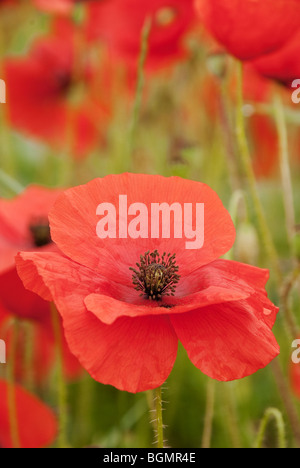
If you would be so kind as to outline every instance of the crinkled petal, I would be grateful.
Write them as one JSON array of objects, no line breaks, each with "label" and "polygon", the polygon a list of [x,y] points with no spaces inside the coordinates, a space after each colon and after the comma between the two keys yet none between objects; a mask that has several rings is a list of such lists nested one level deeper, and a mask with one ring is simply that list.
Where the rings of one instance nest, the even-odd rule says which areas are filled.
[{"label": "crinkled petal", "polygon": [[63,318],[66,339],[71,351],[95,380],[133,393],[152,389],[162,384],[167,378],[174,364],[176,358],[178,341],[170,322],[168,316],[149,316],[134,318],[120,318],[112,325],[106,325],[88,311],[83,301],[96,287],[98,278],[92,275],[90,270],[75,263],[58,254],[47,254],[46,260],[42,254],[24,253],[19,255],[17,262],[19,272],[25,279],[25,285],[33,287],[36,293],[50,294]]},{"label": "crinkled petal", "polygon": [[265,287],[269,277],[269,271],[249,265],[233,261],[225,260],[220,259],[202,267],[181,279],[177,287],[176,294],[182,297],[192,295],[197,291],[208,288],[218,287],[228,291],[244,293],[244,298],[255,295],[257,299],[256,309],[256,313],[272,329],[277,316],[278,308],[268,299]]},{"label": "crinkled petal", "polygon": [[217,304],[231,301],[240,300],[249,296],[245,291],[236,291],[218,287],[210,287],[200,292],[193,294],[185,298],[178,299],[176,298],[169,298],[161,303],[159,302],[152,304],[147,300],[143,300],[150,305],[135,305],[120,301],[108,296],[97,294],[90,294],[85,300],[85,304],[89,311],[93,312],[96,317],[106,324],[111,324],[118,318],[123,316],[132,317],[140,317],[148,315],[153,315],[157,316],[161,315],[180,314],[213,304]]},{"label": "crinkled petal", "polygon": [[187,351],[189,357],[193,364],[210,377],[220,381],[229,381],[242,378],[252,374],[269,364],[279,353],[279,347],[273,334],[268,325],[256,313],[256,307],[259,303],[259,299],[253,297],[244,301],[218,305],[179,315],[171,315],[170,318],[179,339]]},{"label": "crinkled petal", "polygon": [[[18,271],[26,287],[48,300],[56,299],[47,287],[43,272],[45,268],[54,275],[57,283],[61,282],[61,288],[71,289],[73,284],[84,282],[87,286],[82,298],[87,309],[105,324],[111,324],[119,317],[144,317],[148,315],[158,316],[186,312],[210,305],[240,300],[249,297],[249,291],[242,288],[237,289],[207,284],[201,291],[182,297],[165,297],[161,302],[151,301],[139,297],[139,293],[133,289],[133,285],[129,288],[123,285],[109,282],[101,276],[96,274],[90,269],[71,261],[66,257],[60,254],[51,253],[43,254],[22,252],[17,256],[17,265]],[[70,278],[72,278],[72,284],[70,284]]]},{"label": "crinkled petal", "polygon": [[[109,175],[102,179],[96,179],[85,185],[73,188],[65,192],[58,199],[50,215],[51,231],[53,239],[61,250],[73,260],[95,270],[107,278],[120,283],[131,285],[131,273],[128,268],[135,265],[146,251],[153,251],[157,249],[161,255],[165,252],[177,254],[177,262],[181,275],[186,275],[203,265],[215,260],[225,253],[232,247],[235,237],[235,230],[230,216],[217,195],[211,188],[202,183],[190,181],[175,177],[169,178],[157,176],[135,174]],[[189,203],[195,208],[196,203],[204,203],[204,244],[202,248],[191,250],[186,248],[187,238],[176,239],[171,228],[171,238],[151,238],[151,203],[163,203],[171,205],[176,202],[180,204]],[[117,220],[122,219],[127,227],[126,220],[123,215],[126,210],[119,210],[119,195],[127,195],[127,204],[142,203],[146,205],[148,212],[148,238],[131,239],[127,234],[127,238],[112,238],[100,239],[96,232],[97,225],[101,218],[96,212],[99,204],[104,203],[111,203],[116,208]],[[194,212],[192,228],[196,228]],[[135,217],[128,216],[128,223]],[[201,219],[197,218],[202,227]]]}]

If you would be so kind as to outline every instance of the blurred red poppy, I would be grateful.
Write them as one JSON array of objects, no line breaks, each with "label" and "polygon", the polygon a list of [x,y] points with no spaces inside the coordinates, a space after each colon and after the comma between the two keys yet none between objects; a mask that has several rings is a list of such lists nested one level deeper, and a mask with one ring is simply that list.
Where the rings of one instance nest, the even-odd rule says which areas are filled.
[{"label": "blurred red poppy", "polygon": [[108,111],[106,106],[108,93],[106,88],[105,99],[101,101],[102,90],[99,66],[97,64],[97,78],[93,72],[92,68],[87,62],[86,53],[82,54],[82,44],[77,44],[78,39],[75,28],[67,19],[55,22],[53,34],[45,38],[37,40],[33,45],[27,57],[9,58],[5,61],[5,71],[7,90],[8,113],[12,125],[19,130],[61,149],[70,150],[76,157],[83,157],[96,146],[103,143],[103,125],[107,119]]},{"label": "blurred red poppy", "polygon": [[[54,442],[57,432],[57,422],[54,414],[51,409],[46,406],[37,398],[29,393],[17,384],[14,388],[16,402],[17,427],[19,438],[20,448],[42,448],[48,446]],[[11,436],[8,399],[8,394],[9,388],[7,382],[0,378],[0,448],[12,448],[14,445]]]},{"label": "blurred red poppy", "polygon": [[[51,296],[62,316],[66,337],[70,348],[94,379],[130,392],[144,391],[161,385],[167,378],[175,362],[179,338],[185,348],[192,362],[210,377],[224,381],[242,378],[267,365],[280,351],[271,330],[278,310],[267,298],[265,284],[268,278],[268,271],[242,264],[217,259],[233,246],[235,230],[229,215],[214,191],[204,184],[176,178],[128,174],[95,179],[87,185],[68,190],[59,197],[50,215],[52,237],[62,252],[20,253],[17,260],[18,270],[26,287],[48,300]],[[124,212],[117,207],[119,194],[127,194],[129,204],[143,202],[148,210],[145,220],[151,225],[151,203],[186,204],[205,203],[204,244],[200,250],[185,249],[185,240],[173,234],[168,238],[148,238],[144,235],[133,239],[122,234],[120,238],[100,239],[96,234],[96,227],[99,220],[96,211],[99,203],[107,202],[115,206],[117,218],[124,222]],[[195,219],[189,226],[195,228]]]},{"label": "blurred red poppy", "polygon": [[296,79],[300,79],[300,65],[299,61],[300,47],[300,30],[298,30],[296,34],[279,50],[253,61],[254,68],[265,77],[273,79],[282,83],[288,86]]},{"label": "blurred red poppy", "polygon": [[[33,251],[56,251],[57,247],[51,241],[48,217],[49,211],[58,195],[62,191],[47,189],[37,186],[33,186],[28,188],[19,196],[11,200],[0,199],[0,302],[9,314],[0,314],[0,324],[9,320],[11,315],[21,319],[31,320],[34,334],[33,348],[34,370],[37,380],[41,380],[51,369],[55,360],[55,342],[51,318],[50,304],[35,294],[25,289],[17,273],[15,266],[15,257],[20,250]],[[63,336],[63,346],[64,364],[66,376],[71,377],[78,376],[81,371],[81,367],[75,357],[71,354]],[[24,349],[24,339],[20,335],[19,340],[18,351],[21,357]]]},{"label": "blurred red poppy", "polygon": [[248,128],[251,137],[250,142],[255,173],[259,177],[268,177],[273,173],[278,161],[278,153],[279,149],[277,132],[275,124],[269,116],[263,115],[254,115],[249,118]]},{"label": "blurred red poppy", "polygon": [[38,296],[30,292],[25,290],[22,283],[17,274],[15,266],[15,257],[20,250],[33,251],[41,250],[44,251],[52,251],[56,250],[56,246],[52,243],[50,234],[48,214],[57,197],[61,191],[48,189],[36,186],[31,186],[20,195],[11,200],[4,199],[0,199],[0,301],[8,311],[21,318],[35,319],[41,322],[48,320],[49,312],[49,304]]},{"label": "blurred red poppy", "polygon": [[[290,376],[291,386],[293,390],[293,391],[298,398],[300,398],[300,363],[292,363],[290,369]],[[300,356],[300,354],[298,351],[298,356]]]},{"label": "blurred red poppy", "polygon": [[75,4],[81,3],[94,2],[92,1],[96,2],[99,0],[34,0],[35,5],[40,9],[51,13],[66,14],[70,14],[72,11]]},{"label": "blurred red poppy", "polygon": [[141,48],[141,36],[143,27],[147,18],[152,20],[149,42],[149,51],[146,66],[150,68],[156,68],[186,56],[186,51],[183,45],[183,39],[193,25],[195,18],[195,13],[192,0],[154,0],[150,1],[130,0],[102,0],[104,1],[90,3],[88,10],[88,34],[91,39],[103,39],[108,45],[112,53],[124,60],[130,65],[136,66],[137,61]]},{"label": "blurred red poppy", "polygon": [[200,18],[205,26],[210,32],[230,53],[243,60],[252,59],[273,51],[283,46],[293,35],[299,27],[300,19],[300,0],[266,0],[262,1],[244,0],[195,0],[196,7],[198,11]]},{"label": "blurred red poppy", "polygon": [[70,13],[75,3],[79,3],[81,1],[79,0],[34,0],[35,5],[40,9],[49,12],[57,13],[66,14]]}]

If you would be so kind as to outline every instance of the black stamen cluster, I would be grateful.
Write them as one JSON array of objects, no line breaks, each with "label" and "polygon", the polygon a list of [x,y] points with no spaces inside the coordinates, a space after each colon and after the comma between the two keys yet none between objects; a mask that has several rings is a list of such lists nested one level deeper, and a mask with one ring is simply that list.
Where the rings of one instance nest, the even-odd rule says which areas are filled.
[{"label": "black stamen cluster", "polygon": [[161,257],[157,250],[151,253],[149,251],[140,256],[140,263],[136,263],[137,269],[130,267],[130,269],[133,273],[132,280],[136,290],[141,291],[140,295],[152,300],[160,301],[163,296],[174,296],[177,284],[180,278],[178,274],[179,267],[176,264],[176,259],[175,261],[176,254],[171,255],[164,253]]}]

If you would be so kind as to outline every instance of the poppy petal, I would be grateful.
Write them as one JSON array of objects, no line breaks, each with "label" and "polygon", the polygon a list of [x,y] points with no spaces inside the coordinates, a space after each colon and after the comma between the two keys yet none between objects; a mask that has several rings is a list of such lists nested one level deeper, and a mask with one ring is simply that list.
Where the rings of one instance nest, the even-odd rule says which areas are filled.
[{"label": "poppy petal", "polygon": [[[11,200],[4,199],[0,199],[0,225],[2,230],[3,225],[8,226],[14,234],[14,241],[16,245],[19,241],[17,252],[26,241],[32,249],[33,246],[30,237],[29,225],[32,220],[46,219],[48,218],[48,214],[61,190],[50,189],[40,186],[28,186],[24,192]],[[3,235],[1,230],[0,232],[0,237]]]},{"label": "poppy petal", "polygon": [[[165,252],[176,253],[181,276],[185,275],[205,264],[217,259],[232,247],[235,237],[235,230],[230,216],[217,195],[211,188],[202,183],[188,181],[177,177],[167,178],[156,176],[135,174],[109,175],[102,179],[96,179],[85,185],[68,190],[59,197],[50,215],[51,232],[53,240],[64,253],[75,261],[95,270],[107,277],[124,284],[131,285],[131,276],[129,268],[135,265],[146,251],[153,251],[157,249],[161,255]],[[127,205],[140,202],[146,206],[148,215],[148,226],[151,226],[151,204],[165,202],[171,206],[175,201],[183,207],[185,203],[189,203],[195,208],[195,202],[204,204],[204,244],[202,248],[190,250],[186,248],[187,238],[174,238],[173,232],[168,238],[153,238],[151,231],[149,238],[139,238],[137,243],[125,233],[126,238],[112,238],[100,239],[95,232],[99,218],[96,213],[98,205],[104,202],[111,203],[116,209],[117,220],[124,221],[125,210],[119,208],[119,195],[127,195]],[[193,219],[193,228],[195,229],[195,219]],[[66,232],[70,232],[70,236],[66,237]]]},{"label": "poppy petal", "polygon": [[191,274],[183,278],[177,287],[176,294],[181,295],[192,294],[202,289],[217,287],[225,289],[228,291],[244,292],[245,296],[259,295],[260,301],[257,306],[256,313],[260,313],[260,318],[264,320],[267,325],[272,329],[276,319],[278,308],[268,299],[265,287],[269,277],[269,270],[259,268],[250,265],[228,260],[217,260],[200,268]]},{"label": "poppy petal", "polygon": [[[38,399],[19,386],[15,386],[17,417],[20,444],[22,448],[41,448],[50,445],[55,439],[57,431],[57,421],[52,411]],[[8,384],[4,380],[0,380],[0,446],[4,448],[11,448],[13,445],[10,434],[10,427],[8,405],[7,401],[8,397]]]},{"label": "poppy petal", "polygon": [[244,0],[194,0],[201,20],[207,28],[221,44],[222,44],[234,55],[243,60],[245,60],[257,57],[277,49],[287,42],[297,30],[299,26],[300,10],[300,5],[298,0],[266,0],[262,1]]},{"label": "poppy petal", "polygon": [[[139,293],[135,291],[133,285],[129,288],[117,284],[109,283],[102,277],[91,270],[70,260],[62,255],[53,253],[44,254],[32,253],[20,253],[16,260],[18,271],[26,287],[45,298],[56,301],[62,289],[73,291],[71,286],[76,282],[86,283],[87,289],[82,298],[87,309],[105,324],[112,324],[119,317],[144,317],[148,315],[158,316],[186,312],[210,305],[240,300],[248,297],[250,293],[243,288],[230,288],[207,284],[202,290],[184,297],[169,297],[160,302],[146,300],[139,297]],[[51,288],[48,281],[51,275],[55,275],[55,286]],[[73,275],[74,280],[70,282]],[[48,269],[51,263],[51,270]]]},{"label": "poppy petal", "polygon": [[[62,316],[66,339],[71,351],[94,379],[102,383],[112,385],[119,389],[134,393],[155,388],[163,383],[169,375],[176,359],[178,340],[167,316],[128,318],[120,318],[112,325],[105,325],[91,313],[87,311],[84,300],[95,288],[97,284],[97,279],[91,270],[75,264],[58,254],[48,254],[46,260],[44,255],[29,253],[23,253],[18,256],[17,263],[20,274],[25,277],[25,285],[35,287],[35,292],[45,293],[45,284]],[[25,257],[33,259],[25,261]]]},{"label": "poppy petal", "polygon": [[244,301],[218,305],[179,315],[171,315],[170,318],[179,339],[182,343],[194,365],[211,378],[222,381],[230,381],[246,377],[263,368],[279,354],[279,347],[274,336],[269,327],[256,313],[256,307],[259,303],[259,299],[253,297]]},{"label": "poppy petal", "polygon": [[151,32],[148,42],[148,54],[146,64],[147,68],[154,69],[180,58],[184,57],[186,53],[183,42],[185,35],[192,29],[196,14],[194,9],[193,0],[150,0],[152,2],[136,0],[108,0],[100,2],[91,2],[88,10],[87,29],[88,36],[91,40],[100,39],[107,44],[112,54],[126,61],[127,65],[136,67],[136,62],[140,52],[140,40],[143,27],[147,18],[151,19]]},{"label": "poppy petal", "polygon": [[[85,304],[87,308],[91,312],[104,323],[109,324],[114,323],[116,319],[123,316],[132,317],[141,317],[149,315],[156,316],[174,314],[180,314],[213,304],[217,304],[240,300],[249,296],[245,291],[236,291],[218,287],[210,287],[198,293],[193,294],[183,299],[172,298],[165,300],[161,306],[159,302],[154,304],[144,305],[135,305],[117,300],[108,296],[97,294],[90,294],[85,300]],[[149,301],[144,299],[144,303]]]}]

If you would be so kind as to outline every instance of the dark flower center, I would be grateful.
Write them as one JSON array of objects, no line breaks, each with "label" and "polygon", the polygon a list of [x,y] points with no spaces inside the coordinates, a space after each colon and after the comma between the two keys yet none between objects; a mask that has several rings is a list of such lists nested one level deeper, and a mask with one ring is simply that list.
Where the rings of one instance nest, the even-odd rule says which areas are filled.
[{"label": "dark flower center", "polygon": [[51,243],[52,242],[51,238],[50,229],[49,223],[47,219],[37,219],[30,223],[29,228],[35,247],[42,247]]},{"label": "dark flower center", "polygon": [[137,291],[141,291],[141,296],[145,296],[147,299],[159,301],[161,300],[163,296],[174,296],[177,284],[180,278],[178,274],[179,267],[176,265],[175,254],[172,255],[164,253],[161,257],[157,250],[151,253],[149,251],[140,256],[140,263],[136,263],[137,269],[130,267],[130,270],[133,271],[132,280],[134,286]]},{"label": "dark flower center", "polygon": [[71,73],[67,70],[62,69],[60,70],[56,70],[54,73],[54,77],[55,83],[60,93],[64,95],[68,93],[72,85],[72,80]]}]

